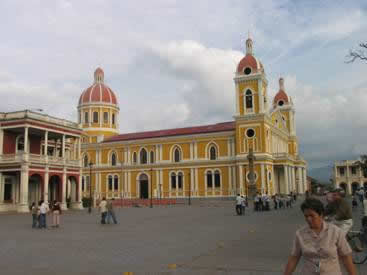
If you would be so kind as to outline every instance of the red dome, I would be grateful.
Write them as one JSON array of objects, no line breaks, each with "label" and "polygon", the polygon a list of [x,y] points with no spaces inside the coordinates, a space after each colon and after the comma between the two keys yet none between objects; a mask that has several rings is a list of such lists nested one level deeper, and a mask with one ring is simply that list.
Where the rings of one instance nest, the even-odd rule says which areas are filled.
[{"label": "red dome", "polygon": [[113,104],[117,105],[117,101],[116,97],[114,93],[108,86],[104,84],[104,73],[102,69],[98,67],[95,71],[94,74],[94,84],[85,90],[81,95],[79,101],[79,106],[80,104],[95,103],[104,103]]},{"label": "red dome", "polygon": [[113,104],[117,105],[117,100],[115,95],[113,91],[106,85],[102,83],[95,83],[84,91],[81,95],[79,101],[79,106],[80,104],[93,103],[91,102],[102,103],[100,102],[106,103]]},{"label": "red dome", "polygon": [[274,98],[273,103],[276,104],[280,101],[283,101],[283,103],[289,103],[288,95],[283,90],[279,90],[275,97]]}]

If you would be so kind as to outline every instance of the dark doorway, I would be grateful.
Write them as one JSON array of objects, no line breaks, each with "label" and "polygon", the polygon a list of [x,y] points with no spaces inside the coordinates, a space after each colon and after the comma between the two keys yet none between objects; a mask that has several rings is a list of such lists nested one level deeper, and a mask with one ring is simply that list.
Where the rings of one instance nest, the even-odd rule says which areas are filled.
[{"label": "dark doorway", "polygon": [[354,196],[355,192],[359,189],[359,183],[354,182],[353,184],[352,182],[352,193]]},{"label": "dark doorway", "polygon": [[347,194],[347,188],[345,183],[341,183],[339,186],[343,189],[345,194]]},{"label": "dark doorway", "polygon": [[140,198],[143,199],[147,199],[149,198],[148,193],[149,193],[148,190],[149,192],[148,181],[146,180],[141,180],[140,183]]},{"label": "dark doorway", "polygon": [[12,202],[12,184],[5,184],[4,187],[4,202]]},{"label": "dark doorway", "polygon": [[61,185],[59,176],[55,175],[49,179],[49,195],[48,199],[51,203],[52,202],[55,200],[60,202],[61,200],[61,196],[60,187]]}]

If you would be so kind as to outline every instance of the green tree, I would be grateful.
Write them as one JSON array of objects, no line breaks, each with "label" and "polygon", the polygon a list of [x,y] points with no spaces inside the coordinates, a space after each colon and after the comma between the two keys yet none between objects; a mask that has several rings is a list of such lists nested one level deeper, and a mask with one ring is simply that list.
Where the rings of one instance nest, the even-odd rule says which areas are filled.
[{"label": "green tree", "polygon": [[350,50],[348,55],[345,57],[347,58],[346,63],[352,63],[357,59],[364,60],[362,61],[367,61],[367,42],[363,43],[360,43],[359,45],[359,49],[355,50]]},{"label": "green tree", "polygon": [[365,154],[364,154],[360,156],[360,160],[356,161],[357,162],[353,163],[360,167],[363,172],[364,177],[366,178],[367,176],[367,155]]}]

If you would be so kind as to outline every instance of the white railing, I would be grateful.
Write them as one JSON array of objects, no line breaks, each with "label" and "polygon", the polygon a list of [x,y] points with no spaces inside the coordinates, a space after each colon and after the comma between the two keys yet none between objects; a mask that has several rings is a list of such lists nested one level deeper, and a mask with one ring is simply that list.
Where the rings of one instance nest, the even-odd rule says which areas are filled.
[{"label": "white railing", "polygon": [[80,124],[70,121],[54,117],[44,114],[27,110],[23,110],[25,111],[20,111],[5,113],[0,113],[0,119],[14,119],[27,118],[31,118],[43,121],[54,123],[54,124],[66,126],[74,128],[78,128]]},{"label": "white railing", "polygon": [[6,154],[0,155],[0,162],[3,163],[15,163],[25,161],[34,162],[32,163],[49,164],[63,164],[69,166],[79,166],[79,160],[72,160],[64,158],[51,156],[40,155],[36,154],[31,154],[20,153],[16,154]]}]

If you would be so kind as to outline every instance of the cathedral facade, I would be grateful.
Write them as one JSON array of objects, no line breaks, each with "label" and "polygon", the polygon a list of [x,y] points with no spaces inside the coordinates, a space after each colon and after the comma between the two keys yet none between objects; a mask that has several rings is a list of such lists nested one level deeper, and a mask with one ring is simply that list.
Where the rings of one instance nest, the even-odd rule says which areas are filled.
[{"label": "cathedral facade", "polygon": [[94,83],[81,94],[78,105],[78,122],[84,132],[81,148],[82,167],[81,182],[81,194],[85,197],[92,195],[94,199],[107,198],[185,198],[232,197],[239,193],[248,194],[249,172],[248,154],[251,149],[254,153],[254,180],[258,192],[272,195],[277,193],[286,194],[291,192],[302,193],[306,192],[306,161],[299,155],[295,118],[295,110],[292,99],[286,92],[284,79],[279,78],[279,91],[271,102],[268,97],[268,84],[263,64],[253,55],[253,41],[249,38],[246,42],[246,54],[239,62],[234,76],[236,112],[232,121],[200,126],[123,134],[119,134],[119,105],[116,95],[104,82],[104,71],[99,67],[94,74]]}]

